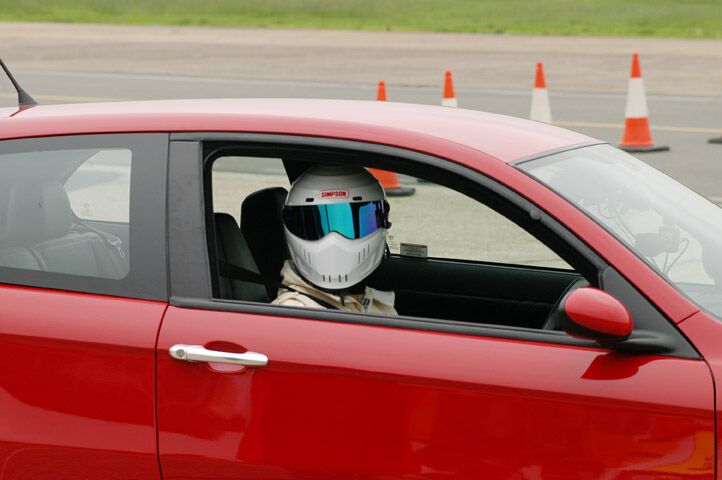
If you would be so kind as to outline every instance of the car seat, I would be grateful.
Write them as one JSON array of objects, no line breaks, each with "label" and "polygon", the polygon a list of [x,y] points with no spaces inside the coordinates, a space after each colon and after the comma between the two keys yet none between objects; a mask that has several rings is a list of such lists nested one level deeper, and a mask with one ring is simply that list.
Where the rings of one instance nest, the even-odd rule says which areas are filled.
[{"label": "car seat", "polygon": [[[14,184],[11,189],[7,207],[7,219],[5,240],[10,246],[6,247],[3,257],[12,261],[16,267],[42,270],[59,273],[116,279],[121,279],[127,275],[129,268],[128,258],[119,239],[111,235],[95,231],[77,222],[64,187],[56,181],[25,180]],[[32,262],[28,253],[34,258]]]},{"label": "car seat", "polygon": [[[219,263],[224,262],[257,273],[259,271],[243,235],[235,219],[227,213],[215,213],[214,218],[216,238],[216,251]],[[220,275],[219,285],[221,298],[247,301],[264,302],[270,301],[265,287],[260,284],[242,281]]]},{"label": "car seat", "polygon": [[[286,189],[281,187],[273,187],[257,191],[247,196],[241,207],[241,231],[261,275],[275,281],[280,280],[280,272],[285,260],[289,257],[283,229],[282,212],[288,193]],[[267,286],[268,297],[274,300],[277,294],[275,286]]]}]

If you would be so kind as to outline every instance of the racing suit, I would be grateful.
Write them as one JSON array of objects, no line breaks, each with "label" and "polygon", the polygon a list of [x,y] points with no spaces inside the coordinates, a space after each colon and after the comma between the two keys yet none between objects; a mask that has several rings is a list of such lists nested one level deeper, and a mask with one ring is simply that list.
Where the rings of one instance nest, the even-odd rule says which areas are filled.
[{"label": "racing suit", "polygon": [[374,313],[386,315],[397,315],[394,305],[395,297],[394,292],[381,291],[366,286],[364,294],[354,294],[348,293],[334,294],[320,290],[303,280],[288,260],[284,263],[281,273],[283,285],[290,288],[279,288],[277,297],[272,303],[278,305],[317,308],[333,308],[345,311],[361,313]]}]

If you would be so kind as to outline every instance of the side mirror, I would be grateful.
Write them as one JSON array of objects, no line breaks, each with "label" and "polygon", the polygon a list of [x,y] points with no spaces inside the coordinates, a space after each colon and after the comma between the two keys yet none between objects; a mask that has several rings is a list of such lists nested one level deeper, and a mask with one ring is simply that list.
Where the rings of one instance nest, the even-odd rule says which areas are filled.
[{"label": "side mirror", "polygon": [[589,339],[602,342],[618,342],[626,339],[631,335],[633,328],[631,315],[625,306],[613,296],[601,290],[590,287],[583,287],[572,291],[561,303],[560,310],[561,328],[570,335],[578,338]]}]

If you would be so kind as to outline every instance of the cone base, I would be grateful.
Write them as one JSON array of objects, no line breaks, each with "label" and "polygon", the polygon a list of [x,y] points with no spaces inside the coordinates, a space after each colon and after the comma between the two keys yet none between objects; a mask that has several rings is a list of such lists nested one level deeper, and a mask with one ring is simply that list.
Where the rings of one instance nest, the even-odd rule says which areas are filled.
[{"label": "cone base", "polygon": [[617,147],[627,152],[634,153],[647,153],[665,151],[669,151],[671,147],[664,145],[637,146],[620,145]]},{"label": "cone base", "polygon": [[717,144],[722,144],[722,136],[719,137],[708,139],[708,143]]},{"label": "cone base", "polygon": [[390,197],[396,197],[409,196],[415,194],[415,188],[411,187],[397,187],[393,188],[386,188],[385,191],[386,195]]}]

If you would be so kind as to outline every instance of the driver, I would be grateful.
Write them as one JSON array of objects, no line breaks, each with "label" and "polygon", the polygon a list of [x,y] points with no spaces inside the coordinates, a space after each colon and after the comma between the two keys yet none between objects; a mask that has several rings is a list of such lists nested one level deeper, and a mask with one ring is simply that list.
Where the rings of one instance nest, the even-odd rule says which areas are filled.
[{"label": "driver", "polygon": [[284,231],[291,258],[285,262],[281,272],[282,285],[273,304],[292,306],[335,309],[354,312],[363,312],[396,315],[394,292],[380,291],[366,285],[367,278],[375,271],[384,256],[387,232],[391,225],[388,220],[389,205],[382,187],[376,178],[363,168],[350,166],[313,166],[302,174],[292,185],[283,208]]}]

